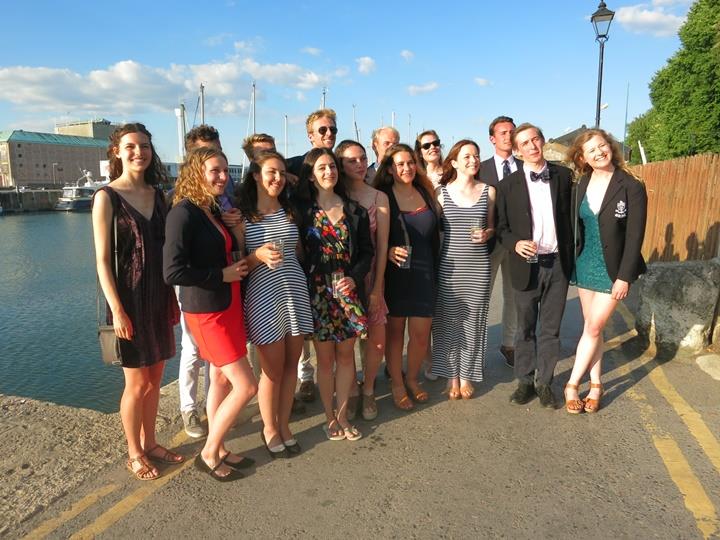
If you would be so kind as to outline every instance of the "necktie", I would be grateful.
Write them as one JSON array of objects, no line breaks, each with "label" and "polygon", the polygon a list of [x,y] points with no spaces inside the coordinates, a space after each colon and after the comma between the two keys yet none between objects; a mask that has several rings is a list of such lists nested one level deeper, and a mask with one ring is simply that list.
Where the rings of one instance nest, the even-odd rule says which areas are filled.
[{"label": "necktie", "polygon": [[503,178],[504,178],[511,174],[511,171],[508,159],[503,161],[503,166],[502,170],[503,174]]},{"label": "necktie", "polygon": [[530,174],[531,181],[535,182],[539,180],[543,181],[545,183],[549,182],[549,172],[547,168],[544,169],[544,170],[539,173],[536,173],[531,171]]}]

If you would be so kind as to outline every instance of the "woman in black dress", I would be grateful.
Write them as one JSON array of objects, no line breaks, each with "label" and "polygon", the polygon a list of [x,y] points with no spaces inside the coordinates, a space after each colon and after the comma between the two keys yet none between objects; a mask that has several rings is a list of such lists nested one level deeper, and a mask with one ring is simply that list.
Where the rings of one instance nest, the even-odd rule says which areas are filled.
[{"label": "woman in black dress", "polygon": [[[431,183],[418,169],[413,149],[404,144],[396,144],[387,151],[374,179],[374,186],[388,196],[390,207],[390,224],[388,260],[385,276],[385,298],[389,309],[387,331],[386,360],[392,381],[392,394],[395,405],[402,410],[413,409],[413,404],[407,393],[418,403],[426,402],[429,396],[418,383],[418,376],[422,362],[428,351],[435,296],[435,279],[438,266],[439,244],[439,223],[436,212],[436,206]],[[403,385],[402,368],[402,354],[406,321],[408,326],[409,338],[407,350],[407,373]]]},{"label": "woman in black dress", "polygon": [[[176,353],[173,326],[180,319],[173,289],[164,283],[162,272],[162,251],[167,208],[159,184],[165,181],[164,167],[153,147],[150,134],[143,124],[127,124],[117,128],[111,136],[108,150],[111,184],[95,193],[92,216],[98,278],[107,302],[108,323],[113,325],[120,342],[125,385],[120,404],[120,413],[128,445],[127,468],[140,480],[155,480],[160,474],[151,461],[156,461],[173,464],[183,462],[183,457],[157,444],[155,437],[155,425],[159,401],[160,384],[165,361]],[[115,243],[115,217],[117,221],[117,247]],[[118,263],[115,269],[115,252]]]}]

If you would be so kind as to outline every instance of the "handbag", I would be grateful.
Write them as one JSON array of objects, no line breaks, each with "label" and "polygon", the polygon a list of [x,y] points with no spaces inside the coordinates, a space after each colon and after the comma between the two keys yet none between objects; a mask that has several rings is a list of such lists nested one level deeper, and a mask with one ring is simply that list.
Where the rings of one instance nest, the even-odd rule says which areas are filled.
[{"label": "handbag", "polygon": [[[107,365],[121,365],[122,359],[122,355],[120,345],[120,338],[115,334],[114,325],[101,324],[101,297],[103,306],[105,304],[98,278],[97,285],[97,308],[98,336],[100,345],[102,361]],[[117,282],[118,257],[117,236],[117,219],[113,203],[113,230],[114,268],[113,276]]]}]

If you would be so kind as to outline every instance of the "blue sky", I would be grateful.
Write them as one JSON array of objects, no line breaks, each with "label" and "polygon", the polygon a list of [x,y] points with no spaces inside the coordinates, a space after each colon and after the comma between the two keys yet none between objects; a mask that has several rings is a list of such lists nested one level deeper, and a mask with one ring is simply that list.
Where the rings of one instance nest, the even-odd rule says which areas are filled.
[{"label": "blue sky", "polygon": [[[53,131],[54,122],[101,117],[117,122],[136,120],[146,123],[163,160],[177,160],[177,131],[173,109],[184,100],[192,125],[200,82],[206,85],[206,121],[218,128],[231,162],[242,161],[241,141],[247,133],[251,82],[258,84],[256,129],[276,137],[280,151],[284,151],[283,118],[288,115],[288,155],[296,155],[309,149],[303,121],[309,112],[319,108],[323,86],[328,88],[326,104],[338,111],[339,138],[355,138],[351,108],[355,104],[361,141],[368,146],[371,130],[395,117],[402,141],[412,141],[421,129],[436,128],[448,150],[454,140],[466,137],[479,141],[483,159],[491,154],[486,125],[496,116],[504,114],[540,125],[549,139],[594,120],[597,84],[598,48],[589,16],[598,8],[597,0],[414,2],[262,2],[234,1],[121,3],[80,0],[24,1],[3,5],[3,46],[0,56],[0,129]],[[680,45],[676,33],[692,2],[688,0],[609,1],[607,7],[617,12],[605,50],[602,126],[622,138],[627,85],[630,84],[629,121],[649,108],[648,82]]]}]

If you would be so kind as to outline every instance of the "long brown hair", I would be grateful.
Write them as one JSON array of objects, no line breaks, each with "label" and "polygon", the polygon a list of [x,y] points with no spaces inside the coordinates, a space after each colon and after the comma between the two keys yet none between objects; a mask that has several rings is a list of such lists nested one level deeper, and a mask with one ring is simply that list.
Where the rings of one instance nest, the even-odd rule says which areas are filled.
[{"label": "long brown hair", "polygon": [[[462,147],[466,145],[471,145],[475,147],[478,152],[478,157],[480,153],[479,146],[473,140],[467,139],[463,139],[454,144],[442,164],[443,173],[439,183],[442,185],[447,185],[457,178],[457,171],[452,165],[452,161],[457,161],[459,153]],[[475,180],[479,180],[479,169],[474,178]]]},{"label": "long brown hair", "polygon": [[[261,221],[263,217],[259,212],[257,207],[258,199],[258,193],[257,182],[255,178],[255,173],[262,174],[262,165],[271,159],[276,159],[280,161],[286,169],[286,162],[283,156],[277,151],[263,151],[256,154],[254,160],[250,162],[249,169],[242,182],[237,193],[237,198],[236,203],[242,214],[248,221],[255,222]],[[281,206],[285,211],[289,220],[297,222],[296,210],[290,203],[288,195],[288,182],[286,178],[285,184],[278,197]]]},{"label": "long brown hair", "polygon": [[417,159],[411,147],[403,143],[399,143],[392,146],[387,150],[374,178],[373,183],[374,187],[386,193],[390,190],[394,182],[392,172],[392,168],[394,164],[393,156],[401,152],[408,152],[416,165],[416,174],[411,184],[422,193],[424,193],[430,201],[434,201],[434,189],[430,181],[422,170],[417,165]]},{"label": "long brown hair", "polygon": [[180,174],[175,186],[173,204],[176,204],[183,199],[187,199],[198,207],[207,207],[214,209],[219,206],[214,196],[209,192],[205,179],[204,163],[211,158],[219,156],[223,158],[227,161],[227,158],[221,150],[213,147],[197,147],[187,154],[185,162],[181,165]]},{"label": "long brown hair", "polygon": [[116,155],[120,145],[120,141],[124,135],[131,133],[143,133],[148,139],[151,150],[151,161],[144,173],[144,180],[146,184],[151,185],[163,184],[168,182],[166,171],[152,143],[152,136],[145,126],[140,123],[127,123],[116,128],[110,136],[107,150],[107,154],[109,162],[109,176],[111,180],[115,180],[121,176],[123,172],[122,161]]},{"label": "long brown hair", "polygon": [[637,178],[628,168],[623,155],[621,147],[614,137],[604,130],[597,128],[586,130],[577,136],[568,150],[566,154],[566,161],[572,162],[575,166],[577,178],[592,173],[593,169],[585,160],[583,156],[583,145],[595,136],[600,136],[610,145],[612,154],[611,162],[615,167],[620,169]]}]

